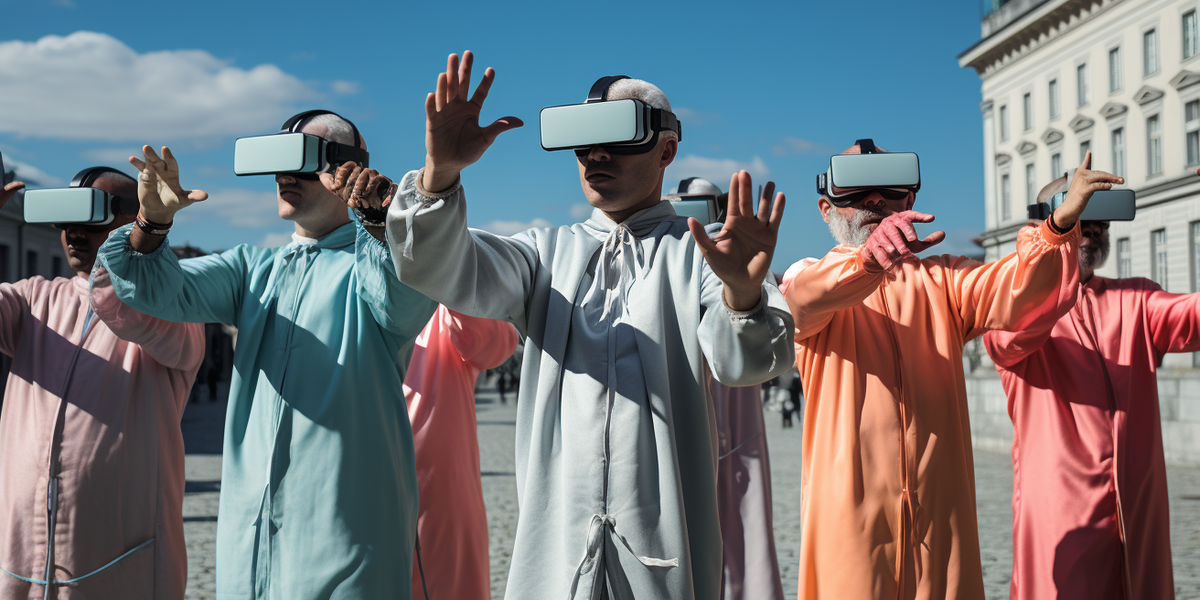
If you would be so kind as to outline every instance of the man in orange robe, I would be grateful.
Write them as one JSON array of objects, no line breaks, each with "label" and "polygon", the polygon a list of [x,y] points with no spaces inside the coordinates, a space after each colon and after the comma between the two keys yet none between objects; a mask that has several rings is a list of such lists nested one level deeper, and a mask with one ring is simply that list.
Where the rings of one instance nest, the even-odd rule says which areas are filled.
[{"label": "man in orange robe", "polygon": [[[824,196],[817,203],[840,244],[820,260],[806,259],[791,267],[782,286],[795,320],[797,358],[806,396],[802,461],[799,599],[920,598],[982,599],[984,595],[977,530],[973,465],[962,362],[964,342],[993,329],[1013,330],[1054,322],[1073,306],[1077,279],[1077,220],[1093,190],[1106,189],[1120,178],[1083,170],[1065,203],[1044,223],[1020,231],[1016,253],[989,264],[949,255],[918,259],[913,255],[943,240],[943,231],[920,240],[911,223],[933,221],[933,216],[911,211],[915,194],[888,198],[879,191],[864,192],[853,204],[838,209]],[[857,155],[857,145],[844,152]]]}]

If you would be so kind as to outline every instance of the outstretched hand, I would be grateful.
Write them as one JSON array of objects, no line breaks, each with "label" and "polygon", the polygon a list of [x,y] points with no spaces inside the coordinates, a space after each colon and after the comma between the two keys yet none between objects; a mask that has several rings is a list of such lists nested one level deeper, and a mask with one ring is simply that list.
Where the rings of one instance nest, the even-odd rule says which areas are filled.
[{"label": "outstretched hand", "polygon": [[173,222],[175,213],[192,204],[207,199],[208,193],[202,190],[184,190],[179,183],[179,170],[177,161],[168,147],[162,146],[162,158],[148,145],[143,146],[144,161],[132,156],[128,161],[140,171],[138,182],[138,196],[142,218],[157,224],[169,224]]},{"label": "outstretched hand", "polygon": [[494,69],[488,67],[473,96],[468,97],[473,61],[473,53],[465,51],[460,66],[457,54],[449,54],[446,72],[439,74],[435,92],[428,94],[425,104],[427,121],[426,134],[427,157],[422,185],[427,191],[441,191],[452,185],[461,170],[478,160],[500,133],[523,125],[522,120],[511,116],[498,119],[487,127],[480,127],[479,118],[482,107],[495,77]]},{"label": "outstretched hand", "polygon": [[25,187],[24,183],[20,181],[12,181],[0,188],[0,208],[3,208],[8,202],[17,192]]},{"label": "outstretched hand", "polygon": [[922,239],[918,235],[912,222],[928,223],[934,221],[935,217],[930,214],[908,210],[889,215],[882,220],[871,233],[863,247],[866,251],[864,266],[869,270],[887,270],[922,251],[943,241],[946,236],[945,231],[937,231]]},{"label": "outstretched hand", "polygon": [[744,170],[733,175],[730,181],[727,214],[724,225],[715,237],[710,238],[698,220],[689,217],[688,225],[700,251],[712,270],[724,283],[724,299],[729,308],[736,310],[748,310],[757,306],[761,299],[761,285],[769,272],[785,202],[784,193],[774,194],[774,182],[768,182],[764,187],[756,215],[754,211],[751,176]]},{"label": "outstretched hand", "polygon": [[333,173],[323,173],[319,175],[321,181],[329,191],[339,195],[348,207],[362,211],[381,211],[389,205],[398,187],[390,178],[382,175],[375,169],[364,169],[352,161],[343,164]]},{"label": "outstretched hand", "polygon": [[1063,203],[1055,209],[1052,215],[1053,223],[1060,228],[1068,230],[1073,228],[1086,207],[1093,194],[1097,191],[1111,189],[1114,184],[1124,184],[1124,178],[1106,172],[1090,170],[1091,152],[1088,152],[1075,173]]}]

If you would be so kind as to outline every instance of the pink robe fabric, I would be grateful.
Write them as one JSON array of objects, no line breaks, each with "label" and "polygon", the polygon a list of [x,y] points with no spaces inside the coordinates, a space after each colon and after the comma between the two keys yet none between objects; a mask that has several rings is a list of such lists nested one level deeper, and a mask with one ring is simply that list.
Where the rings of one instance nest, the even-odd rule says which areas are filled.
[{"label": "pink robe fabric", "polygon": [[[515,350],[518,340],[516,329],[510,323],[467,316],[440,306],[415,342],[414,351],[403,383],[414,439],[419,497],[418,536],[421,562],[430,598],[471,600],[490,599],[489,548],[486,515],[481,486],[480,457],[476,426],[474,385],[480,372],[501,365]],[[418,565],[413,564],[413,599],[425,599]]]},{"label": "pink robe fabric", "polygon": [[[128,308],[101,281],[91,299],[96,313],[69,380],[68,373],[83,333],[89,298],[88,281],[79,277],[48,280],[36,277],[11,284],[0,284],[0,351],[13,358],[0,420],[0,568],[23,577],[44,581],[47,550],[47,509],[48,469],[54,429],[64,389],[67,403],[62,424],[58,521],[55,533],[55,579],[60,581],[85,576],[153,537],[153,542],[99,573],[76,584],[57,587],[51,597],[62,599],[182,599],[185,591],[187,566],[182,517],[184,486],[184,448],[180,424],[187,397],[204,354],[203,326],[163,322]],[[0,598],[42,598],[44,588],[0,572]]]},{"label": "pink robe fabric", "polygon": [[1147,279],[1110,279],[1094,276],[1080,288],[1074,308],[1050,327],[1035,327],[1016,333],[991,332],[983,339],[1003,382],[1014,427],[1013,567],[1011,599],[1078,598],[1134,598],[1145,600],[1174,598],[1169,530],[1167,486],[1155,372],[1165,352],[1200,351],[1200,294],[1169,294]]},{"label": "pink robe fabric", "polygon": [[723,600],[783,600],[783,593],[774,539],[771,477],[761,398],[762,386],[730,388],[710,378],[710,388],[715,408],[719,452],[717,485],[718,505],[723,545]]}]

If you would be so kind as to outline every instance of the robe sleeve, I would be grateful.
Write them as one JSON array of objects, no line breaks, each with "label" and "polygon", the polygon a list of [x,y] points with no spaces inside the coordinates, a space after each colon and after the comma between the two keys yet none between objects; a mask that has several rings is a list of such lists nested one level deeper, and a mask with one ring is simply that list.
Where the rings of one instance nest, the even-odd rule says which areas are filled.
[{"label": "robe sleeve", "polygon": [[11,357],[15,355],[20,339],[25,319],[30,310],[27,294],[30,280],[26,279],[13,283],[0,283],[0,352]]},{"label": "robe sleeve", "polygon": [[168,368],[183,371],[197,371],[205,356],[204,325],[196,323],[175,323],[156,318],[137,311],[122,302],[114,292],[108,272],[101,267],[93,272],[89,302],[97,317],[102,321],[121,339],[139,346],[160,364]]},{"label": "robe sleeve", "polygon": [[98,259],[100,265],[108,271],[116,295],[124,302],[139,312],[173,322],[220,323],[236,326],[246,287],[247,275],[252,261],[262,258],[271,251],[242,245],[222,253],[179,261],[166,240],[153,252],[146,254],[135,252],[129,242],[130,224],[114,231],[100,249]]},{"label": "robe sleeve", "polygon": [[734,311],[727,306],[722,297],[724,284],[711,270],[707,263],[702,261],[702,276],[701,301],[703,310],[698,333],[700,347],[716,380],[729,387],[758,385],[787,371],[792,367],[793,338],[794,324],[783,295],[771,279],[761,285],[761,299],[759,305],[748,311]]},{"label": "robe sleeve", "polygon": [[1144,303],[1152,342],[1158,353],[1200,351],[1200,293],[1182,294],[1174,294],[1163,291],[1156,283],[1145,279],[1146,285]]},{"label": "robe sleeve", "polygon": [[862,249],[845,246],[837,246],[821,259],[814,261],[810,259],[794,264],[785,275],[781,288],[785,290],[787,303],[796,326],[795,339],[802,340],[821,332],[829,323],[835,312],[857,305],[877,290],[884,279],[884,271],[866,270],[861,255]]},{"label": "robe sleeve", "polygon": [[990,330],[1017,331],[1031,335],[1025,346],[1035,343],[1034,336],[1046,334],[1059,319],[1073,307],[1078,293],[1078,261],[1077,248],[1080,231],[1078,224],[1066,234],[1054,233],[1046,220],[1039,225],[1023,227],[1018,235],[1016,252],[987,265],[964,257],[943,257],[951,302],[956,304],[964,333],[964,340],[972,339]]},{"label": "robe sleeve", "polygon": [[510,357],[516,349],[518,337],[515,327],[511,324],[503,321],[471,317],[464,314],[448,310],[447,316],[450,339],[452,344],[464,361],[476,369],[481,371],[497,367]]},{"label": "robe sleeve", "polygon": [[396,273],[400,281],[453,310],[472,316],[510,321],[521,331],[525,330],[526,308],[538,266],[538,252],[531,233],[525,232],[512,237],[497,236],[486,232],[468,229],[465,196],[460,184],[439,197],[424,196],[417,191],[416,171],[405,174],[387,216],[387,236]]},{"label": "robe sleeve", "polygon": [[388,246],[371,235],[360,224],[356,224],[355,257],[355,273],[359,297],[366,303],[377,323],[386,330],[407,339],[419,334],[438,306],[432,300],[400,282],[396,275]]}]

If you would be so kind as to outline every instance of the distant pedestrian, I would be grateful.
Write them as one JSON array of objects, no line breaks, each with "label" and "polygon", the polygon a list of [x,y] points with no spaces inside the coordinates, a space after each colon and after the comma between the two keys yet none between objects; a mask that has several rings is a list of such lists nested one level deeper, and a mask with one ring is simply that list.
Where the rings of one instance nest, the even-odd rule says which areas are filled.
[{"label": "distant pedestrian", "polygon": [[506,395],[508,379],[507,373],[503,369],[498,373],[497,382],[497,387],[501,403],[506,405]]}]

